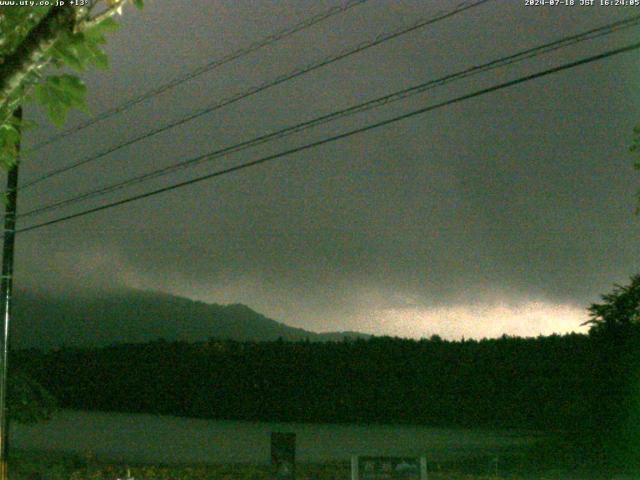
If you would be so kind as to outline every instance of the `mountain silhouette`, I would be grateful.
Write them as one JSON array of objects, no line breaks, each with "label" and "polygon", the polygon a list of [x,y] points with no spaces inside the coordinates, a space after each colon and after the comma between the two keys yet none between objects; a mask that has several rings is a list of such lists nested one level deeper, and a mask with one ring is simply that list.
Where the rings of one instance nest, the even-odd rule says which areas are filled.
[{"label": "mountain silhouette", "polygon": [[102,346],[118,343],[137,343],[158,340],[196,342],[212,338],[242,341],[303,340],[316,341],[334,341],[346,338],[367,338],[371,335],[354,332],[316,333],[275,321],[241,304],[222,305],[206,303],[164,293],[135,290],[122,290],[103,294],[99,296],[56,296],[25,291],[15,292],[10,342],[13,348],[45,348]]}]

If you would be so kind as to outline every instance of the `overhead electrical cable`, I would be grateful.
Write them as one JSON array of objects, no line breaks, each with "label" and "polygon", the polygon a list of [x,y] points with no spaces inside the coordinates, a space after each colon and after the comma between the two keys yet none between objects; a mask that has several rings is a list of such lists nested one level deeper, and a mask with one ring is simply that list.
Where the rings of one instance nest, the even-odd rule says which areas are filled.
[{"label": "overhead electrical cable", "polygon": [[384,120],[297,147],[224,169],[205,175],[164,187],[75,213],[19,229],[16,233],[26,232],[66,221],[160,194],[227,174],[263,164],[300,152],[366,132],[447,106],[526,82],[617,55],[639,49],[640,42],[568,63],[479,90],[415,110]]},{"label": "overhead electrical cable", "polygon": [[131,145],[183,124],[224,107],[311,72],[393,39],[446,19],[472,8],[493,0],[478,0],[472,3],[464,2],[454,9],[431,18],[419,20],[408,27],[379,35],[374,39],[362,43],[354,47],[283,75],[243,92],[237,94],[187,116],[176,120],[131,139],[111,147],[99,153],[66,166],[55,169],[19,187],[19,190],[23,190],[48,179],[99,159],[120,149]]},{"label": "overhead electrical cable", "polygon": [[217,59],[210,62],[153,89],[147,91],[123,103],[105,111],[73,127],[63,131],[35,145],[30,151],[36,151],[43,147],[82,130],[101,121],[123,112],[144,101],[159,95],[179,85],[222,66],[228,63],[255,52],[265,47],[287,38],[294,34],[320,23],[332,17],[345,12],[352,8],[367,2],[369,0],[349,0],[345,4],[332,7],[325,11],[310,17],[292,26],[288,27]]},{"label": "overhead electrical cable", "polygon": [[148,172],[141,175],[46,205],[38,207],[19,215],[20,218],[37,215],[82,201],[98,197],[149,180],[170,174],[176,171],[197,165],[268,142],[286,137],[325,123],[366,111],[422,93],[445,84],[539,56],[588,40],[601,37],[626,28],[640,25],[640,14],[630,18],[596,28],[542,45],[524,50],[489,62],[479,66],[475,66],[386,95],[328,114],[267,134],[226,147],[207,154]]}]

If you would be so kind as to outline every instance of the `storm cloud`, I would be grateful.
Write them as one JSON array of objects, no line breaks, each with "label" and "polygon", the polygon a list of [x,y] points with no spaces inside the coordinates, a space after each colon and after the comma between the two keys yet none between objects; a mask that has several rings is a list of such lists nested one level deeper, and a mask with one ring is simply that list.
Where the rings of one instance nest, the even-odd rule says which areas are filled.
[{"label": "storm cloud", "polygon": [[[640,227],[634,212],[638,180],[628,148],[638,116],[638,52],[632,52],[492,93],[246,170],[49,227],[19,234],[16,263],[16,285],[59,292],[98,292],[122,286],[165,291],[215,303],[240,302],[285,323],[318,331],[349,330],[418,337],[437,333],[450,338],[579,331],[588,304],[639,270],[637,249]],[[524,2],[494,1],[338,62],[123,149],[103,159],[20,192],[20,212],[105,185],[437,77],[630,16],[636,9],[601,7],[525,7]],[[23,182],[79,159],[367,39],[455,6],[454,2],[372,1],[196,79],[25,157],[21,174]],[[92,112],[100,112],[249,43],[336,4],[328,1],[226,1],[194,0],[187,3],[151,1],[143,13],[127,12],[108,46],[112,65],[109,71],[86,74]],[[23,221],[24,226],[251,160],[543,69],[633,42],[633,28],[442,87],[391,105],[221,159],[99,199]],[[43,126],[24,135],[25,150],[55,132]],[[40,112],[30,109],[27,115],[46,125]],[[87,117],[73,114],[71,126]]]}]

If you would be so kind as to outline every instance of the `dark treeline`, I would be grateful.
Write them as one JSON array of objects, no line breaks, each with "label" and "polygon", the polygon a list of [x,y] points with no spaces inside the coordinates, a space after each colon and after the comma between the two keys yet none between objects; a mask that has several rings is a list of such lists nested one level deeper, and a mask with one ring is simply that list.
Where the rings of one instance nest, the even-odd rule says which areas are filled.
[{"label": "dark treeline", "polygon": [[615,335],[572,335],[529,338],[503,337],[499,339],[450,342],[435,338],[417,341],[384,337],[335,343],[283,342],[244,343],[213,340],[201,343],[163,342],[118,345],[96,349],[62,349],[45,353],[34,350],[14,352],[13,365],[20,365],[57,398],[62,408],[153,413],[210,418],[291,421],[416,423],[443,426],[510,427],[551,431],[611,428],[630,412],[640,355],[632,347],[640,336],[637,327]]},{"label": "dark treeline", "polygon": [[158,341],[98,348],[64,348],[46,352],[32,349],[12,352],[11,364],[53,395],[61,408],[162,414],[205,418],[276,421],[390,423],[409,423],[443,427],[516,428],[559,433],[553,437],[561,440],[581,460],[588,457],[597,463],[640,464],[640,338],[640,275],[635,275],[628,286],[616,286],[611,294],[602,295],[603,303],[590,305],[589,335],[574,334],[529,338],[503,336],[497,339],[445,341],[436,336],[421,341],[384,337],[321,343],[302,341],[241,342],[215,339],[197,343]]},{"label": "dark treeline", "polygon": [[640,442],[640,327],[636,323],[609,329],[592,328],[590,335],[571,334],[532,338],[506,337],[481,340],[445,341],[437,337],[418,341],[386,337],[322,343],[307,342],[241,342],[213,340],[199,343],[157,341],[143,344],[124,344],[101,348],[65,348],[53,351],[25,350],[13,352],[11,361],[53,394],[61,408],[139,413],[151,413],[205,418],[277,421],[389,423],[408,423],[448,427],[535,429],[559,434],[588,453],[578,455],[581,461],[589,457],[599,464],[611,461],[618,464],[640,463],[640,456],[636,447]]}]

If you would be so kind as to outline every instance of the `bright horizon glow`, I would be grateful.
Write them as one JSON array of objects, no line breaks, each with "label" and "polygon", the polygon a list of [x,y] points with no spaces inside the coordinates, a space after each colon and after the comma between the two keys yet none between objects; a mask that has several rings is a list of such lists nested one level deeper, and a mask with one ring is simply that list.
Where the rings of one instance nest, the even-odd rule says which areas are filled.
[{"label": "bright horizon glow", "polygon": [[[154,289],[209,303],[229,304],[242,303],[259,313],[284,324],[318,333],[352,331],[380,336],[384,335],[418,339],[436,335],[448,340],[495,338],[504,335],[526,337],[548,336],[553,334],[586,333],[590,327],[580,325],[589,320],[588,311],[583,305],[532,299],[505,294],[464,303],[446,305],[428,306],[416,296],[365,288],[346,287],[346,291],[353,291],[350,300],[344,301],[348,308],[331,311],[307,307],[303,297],[292,303],[276,291],[262,290],[260,284],[245,279],[219,288],[212,288],[208,285],[194,285],[178,279],[173,285]],[[138,282],[129,282],[139,288],[149,287],[149,281],[144,287]],[[258,292],[255,296],[247,292]]]},{"label": "bright horizon glow", "polygon": [[432,308],[415,307],[380,309],[353,321],[353,325],[357,324],[362,331],[375,334],[414,338],[421,338],[438,335],[445,339],[458,340],[462,338],[495,338],[504,335],[527,337],[543,335],[574,333],[586,333],[589,327],[580,325],[589,319],[586,309],[568,304],[557,304],[538,301],[528,301],[517,305],[504,303],[445,306]]}]

